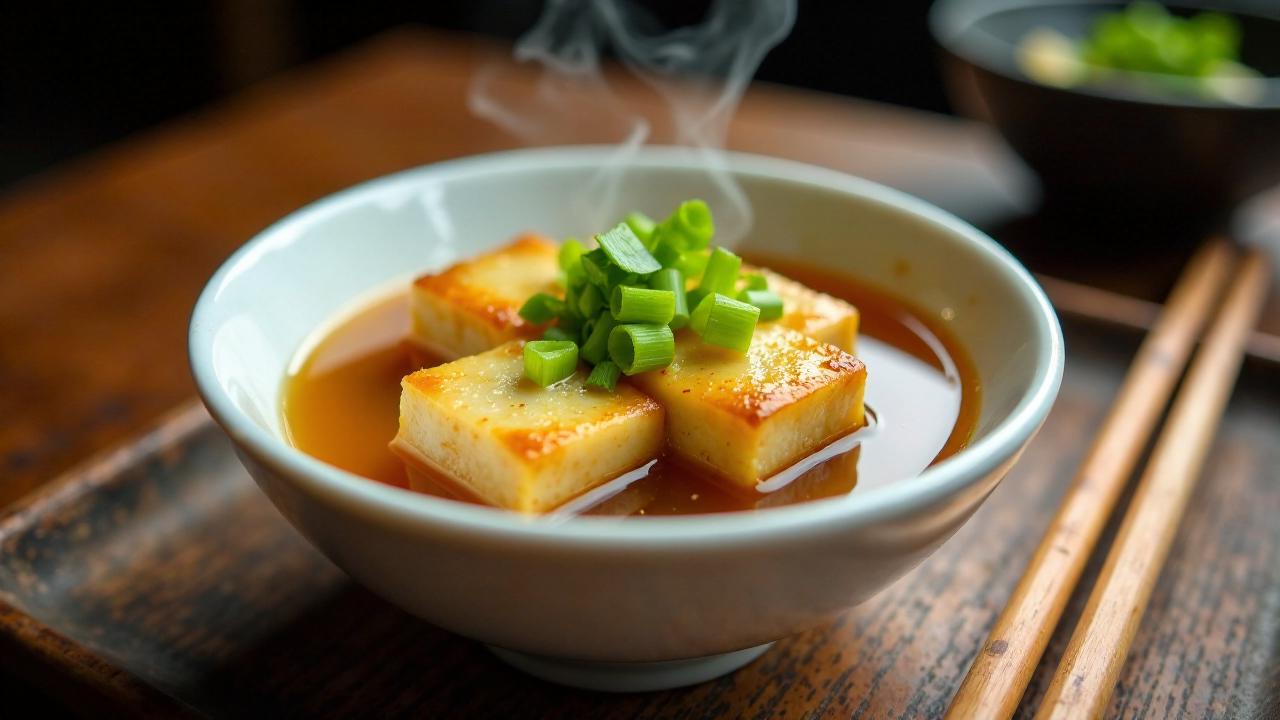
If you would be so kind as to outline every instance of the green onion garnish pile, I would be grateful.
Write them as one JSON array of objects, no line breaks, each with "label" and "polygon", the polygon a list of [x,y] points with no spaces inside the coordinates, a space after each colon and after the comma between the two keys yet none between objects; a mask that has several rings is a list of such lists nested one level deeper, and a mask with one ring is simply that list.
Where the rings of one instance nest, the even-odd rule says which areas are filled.
[{"label": "green onion garnish pile", "polygon": [[566,239],[559,252],[564,298],[541,292],[529,298],[518,313],[534,325],[550,324],[540,340],[527,342],[524,349],[525,376],[544,388],[573,374],[580,360],[592,367],[586,385],[612,392],[621,376],[667,368],[674,358],[674,331],[686,327],[707,343],[740,352],[748,350],[757,322],[779,319],[784,311],[781,297],[769,290],[765,276],[741,272],[742,259],[722,247],[710,248],[715,226],[708,206],[702,200],[688,200],[660,224],[639,212],[631,212],[616,227],[595,237],[597,247],[589,249],[576,239]]},{"label": "green onion garnish pile", "polygon": [[1109,12],[1098,17],[1091,34],[1081,42],[1081,53],[1084,60],[1091,65],[1135,72],[1156,73],[1194,77],[1212,75],[1222,63],[1239,61],[1240,31],[1238,22],[1230,16],[1215,12],[1201,12],[1187,19],[1173,15],[1157,2],[1140,1],[1130,4],[1123,12]]},{"label": "green onion garnish pile", "polygon": [[1240,24],[1234,17],[1216,12],[1202,12],[1187,18],[1169,13],[1160,3],[1140,0],[1119,11],[1099,13],[1088,35],[1075,40],[1052,28],[1042,27],[1030,31],[1019,43],[1017,57],[1020,68],[1033,79],[1044,84],[1069,87],[1084,83],[1138,83],[1157,90],[1194,93],[1243,104],[1254,102],[1265,89],[1260,73],[1240,62],[1241,35]]}]

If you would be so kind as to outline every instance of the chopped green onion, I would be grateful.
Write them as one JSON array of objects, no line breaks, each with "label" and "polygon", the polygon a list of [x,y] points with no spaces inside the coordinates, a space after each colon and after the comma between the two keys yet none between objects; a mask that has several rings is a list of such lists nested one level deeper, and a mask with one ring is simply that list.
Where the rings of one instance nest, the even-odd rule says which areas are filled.
[{"label": "chopped green onion", "polygon": [[743,353],[749,348],[756,324],[761,312],[760,308],[734,299],[719,293],[707,295],[692,313],[690,325],[705,343],[727,348]]},{"label": "chopped green onion", "polygon": [[597,248],[583,255],[581,262],[581,266],[588,281],[607,293],[614,287],[620,284],[627,284],[636,282],[638,276],[614,265],[601,248]]},{"label": "chopped green onion", "polygon": [[625,216],[623,221],[632,231],[648,250],[652,251],[654,246],[655,237],[653,237],[656,226],[656,222],[643,213],[637,211],[633,211]]},{"label": "chopped green onion", "polygon": [[740,292],[737,299],[760,309],[759,321],[764,322],[776,320],[783,316],[783,300],[775,293],[768,290],[758,290],[748,289]]},{"label": "chopped green onion", "polygon": [[608,346],[610,359],[628,376],[668,366],[674,358],[674,337],[671,329],[667,325],[641,324],[623,324],[613,328],[609,335]]},{"label": "chopped green onion", "polygon": [[681,254],[671,266],[679,269],[686,278],[695,278],[701,276],[704,272],[707,266],[709,259],[709,253],[706,251],[689,251]]},{"label": "chopped green onion", "polygon": [[657,290],[670,291],[674,298],[673,316],[668,324],[674,329],[678,329],[688,324],[689,316],[689,310],[686,293],[684,277],[678,269],[672,268],[664,268],[650,277],[650,286]]},{"label": "chopped green onion", "polygon": [[609,313],[602,313],[590,322],[590,331],[586,336],[581,349],[582,358],[591,364],[596,364],[607,358],[609,350],[608,346],[610,334],[615,327],[617,323]]},{"label": "chopped green onion", "polygon": [[684,252],[676,245],[665,238],[660,230],[655,232],[656,241],[653,253],[656,260],[664,267],[673,267],[679,262]]},{"label": "chopped green onion", "polygon": [[609,279],[609,265],[608,258],[600,247],[581,255],[581,265],[587,280],[593,284],[602,287],[607,287]]},{"label": "chopped green onion", "polygon": [[741,258],[720,246],[712,251],[698,289],[708,295],[717,293],[732,296],[735,292],[735,287],[741,265]]},{"label": "chopped green onion", "polygon": [[572,333],[564,328],[557,325],[549,327],[545,330],[542,336],[541,340],[558,341],[576,341],[577,337],[577,333]]},{"label": "chopped green onion", "polygon": [[700,296],[695,300],[696,290],[689,293],[689,299],[693,308],[690,315],[690,320],[689,327],[696,333],[701,335],[706,326],[710,311],[714,304],[711,300],[714,296],[712,295],[704,295]]},{"label": "chopped green onion", "polygon": [[596,237],[602,251],[614,265],[626,272],[642,275],[654,272],[662,267],[627,224],[623,223]]},{"label": "chopped green onion", "polygon": [[744,290],[758,290],[756,291],[768,290],[768,283],[767,279],[763,274],[757,273],[743,273],[741,278],[744,283]]},{"label": "chopped green onion", "polygon": [[[710,293],[700,288],[697,288],[687,291],[687,304],[689,308],[696,309],[701,303],[703,299],[707,297]],[[690,316],[692,320],[693,311],[691,309]]]},{"label": "chopped green onion", "polygon": [[581,286],[586,280],[580,257],[586,252],[585,246],[575,238],[568,238],[561,245],[558,255],[558,260],[563,276],[562,285],[567,288]]},{"label": "chopped green onion", "polygon": [[556,321],[556,326],[568,333],[576,334],[582,327],[584,319],[574,311],[566,306],[566,312],[558,317]]},{"label": "chopped green onion", "polygon": [[520,315],[532,323],[550,323],[540,340],[525,343],[525,375],[544,387],[571,375],[580,360],[594,367],[586,380],[589,387],[613,390],[621,374],[631,375],[669,366],[674,357],[674,330],[690,325],[705,342],[743,351],[749,347],[757,321],[778,318],[783,310],[781,297],[769,291],[766,279],[757,272],[742,273],[742,259],[724,248],[709,249],[715,229],[709,206],[699,199],[681,203],[672,214],[660,223],[638,211],[627,214],[617,226],[595,237],[600,246],[592,250],[573,237],[565,240],[558,251],[559,283],[565,288],[563,301],[551,293],[537,293],[522,305]]},{"label": "chopped green onion", "polygon": [[533,324],[545,324],[565,312],[565,302],[547,293],[537,293],[529,298],[518,311],[519,316]]},{"label": "chopped green onion", "polygon": [[539,340],[526,342],[523,350],[525,376],[543,388],[567,378],[573,374],[577,367],[579,351],[576,343],[565,340]]},{"label": "chopped green onion", "polygon": [[575,238],[567,238],[561,245],[558,252],[558,259],[559,267],[566,272],[579,263],[582,255],[588,251],[581,241]]},{"label": "chopped green onion", "polygon": [[599,363],[594,366],[586,381],[587,387],[595,387],[609,391],[613,391],[621,374],[620,368],[612,361],[606,360]]},{"label": "chopped green onion", "polygon": [[707,248],[714,233],[714,225],[710,209],[703,200],[694,199],[682,203],[677,209],[663,224],[664,232],[680,238],[683,250],[701,250]]},{"label": "chopped green onion", "polygon": [[584,283],[579,285],[572,285],[566,288],[564,303],[564,316],[581,317],[579,313],[579,306],[580,296],[587,286]]},{"label": "chopped green onion", "polygon": [[606,300],[600,289],[594,285],[586,285],[577,297],[577,308],[582,317],[587,318],[591,318],[598,314],[601,309],[605,307]]},{"label": "chopped green onion", "polygon": [[636,323],[667,324],[673,319],[675,308],[675,297],[673,292],[667,290],[644,288],[622,285],[614,288],[610,301],[610,311],[615,319],[621,323]]}]

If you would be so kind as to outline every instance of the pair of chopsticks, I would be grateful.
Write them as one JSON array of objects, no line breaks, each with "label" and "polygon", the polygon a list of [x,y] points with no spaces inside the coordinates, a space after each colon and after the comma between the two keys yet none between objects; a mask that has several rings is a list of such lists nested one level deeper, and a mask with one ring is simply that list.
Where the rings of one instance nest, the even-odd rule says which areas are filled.
[{"label": "pair of chopsticks", "polygon": [[1239,372],[1244,350],[1265,298],[1270,275],[1266,256],[1255,250],[1238,262],[1227,241],[1213,240],[1199,251],[1186,267],[1128,371],[1115,402],[1021,580],[995,624],[948,710],[947,718],[1008,718],[1014,713],[1110,515],[1156,427],[1207,321],[1209,327],[1172,407],[1085,608],[1035,718],[1100,717],[1105,710]]}]

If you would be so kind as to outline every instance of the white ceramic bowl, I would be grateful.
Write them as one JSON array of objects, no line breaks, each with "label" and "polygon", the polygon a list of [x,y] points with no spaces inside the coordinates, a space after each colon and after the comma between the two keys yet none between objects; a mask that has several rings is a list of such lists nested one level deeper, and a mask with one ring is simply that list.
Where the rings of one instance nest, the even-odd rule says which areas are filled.
[{"label": "white ceramic bowl", "polygon": [[[281,384],[303,345],[322,327],[373,289],[498,245],[520,231],[535,229],[554,236],[585,233],[577,199],[610,153],[606,148],[552,148],[481,156],[419,168],[357,186],[297,211],[248,242],[217,271],[197,303],[190,328],[190,359],[201,396],[262,489],[290,522],[338,566],[383,598],[435,624],[488,644],[505,660],[545,678],[588,687],[622,690],[668,687],[705,680],[749,662],[775,640],[805,629],[871,596],[926,558],[964,522],[998,483],[1043,422],[1057,393],[1064,363],[1060,328],[1049,303],[1029,274],[992,240],[949,214],[897,191],[829,170],[763,157],[730,154],[727,165],[754,205],[757,224],[742,245],[821,260],[823,266],[906,296],[930,311],[953,310],[952,329],[975,360],[984,392],[980,422],[971,447],[918,475],[841,498],[757,512],[688,517],[531,519],[494,509],[460,504],[371,482],[322,463],[292,448],[282,436]],[[655,213],[709,190],[696,158],[676,148],[643,151],[623,183],[614,216],[635,207]]]}]

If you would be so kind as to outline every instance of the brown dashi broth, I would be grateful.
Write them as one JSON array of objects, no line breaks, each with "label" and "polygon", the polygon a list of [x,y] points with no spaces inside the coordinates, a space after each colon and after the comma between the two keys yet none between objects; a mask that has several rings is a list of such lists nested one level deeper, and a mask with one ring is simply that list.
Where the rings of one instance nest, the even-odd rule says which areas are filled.
[{"label": "brown dashi broth", "polygon": [[[866,399],[871,425],[815,454],[812,468],[766,481],[755,492],[729,486],[704,469],[693,467],[667,454],[638,478],[613,483],[621,491],[581,511],[586,514],[637,515],[695,514],[765,508],[851,493],[855,487],[871,487],[910,477],[964,448],[972,435],[978,419],[980,384],[970,360],[948,331],[944,320],[914,309],[905,302],[832,273],[789,261],[758,257],[750,259],[814,289],[847,300],[859,309],[861,317],[856,353],[868,367]],[[408,293],[396,293],[358,311],[329,330],[310,351],[286,384],[283,416],[290,443],[320,460],[372,480],[404,488],[412,486],[403,463],[387,446],[397,431],[400,378],[418,369],[440,363],[409,341]],[[424,479],[417,473],[412,489],[467,502],[476,501],[446,478]],[[582,504],[571,500],[565,508]]]}]

